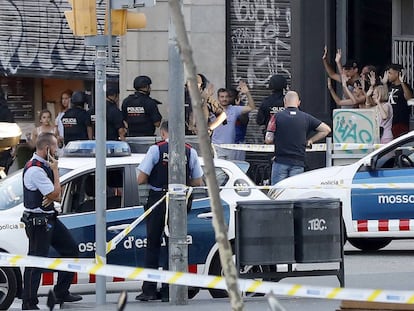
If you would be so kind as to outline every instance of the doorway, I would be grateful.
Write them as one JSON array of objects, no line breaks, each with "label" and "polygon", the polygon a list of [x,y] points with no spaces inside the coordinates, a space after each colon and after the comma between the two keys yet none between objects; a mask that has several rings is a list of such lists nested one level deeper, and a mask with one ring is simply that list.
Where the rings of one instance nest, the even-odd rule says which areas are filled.
[{"label": "doorway", "polygon": [[347,38],[348,46],[348,57],[359,61],[360,68],[369,64],[375,65],[381,74],[387,64],[391,63],[392,57],[392,0],[348,0]]}]

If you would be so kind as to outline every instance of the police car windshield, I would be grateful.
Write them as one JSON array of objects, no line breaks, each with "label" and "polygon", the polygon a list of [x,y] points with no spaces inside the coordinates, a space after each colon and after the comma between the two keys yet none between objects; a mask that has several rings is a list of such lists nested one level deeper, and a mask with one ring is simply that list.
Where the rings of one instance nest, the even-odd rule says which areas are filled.
[{"label": "police car windshield", "polygon": [[[8,176],[7,178],[0,180],[0,211],[9,209],[23,203],[23,195],[22,174],[23,170],[20,170]],[[61,176],[71,171],[71,169],[63,168],[59,168],[59,175]]]}]

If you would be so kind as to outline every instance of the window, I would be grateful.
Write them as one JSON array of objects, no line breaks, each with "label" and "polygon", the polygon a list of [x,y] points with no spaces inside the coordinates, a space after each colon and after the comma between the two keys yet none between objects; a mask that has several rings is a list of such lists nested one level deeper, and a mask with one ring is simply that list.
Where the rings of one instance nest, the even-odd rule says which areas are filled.
[{"label": "window", "polygon": [[[95,172],[89,172],[89,173],[79,176],[72,180],[64,186],[64,202],[62,206],[64,213],[79,213],[95,211],[96,196],[95,193]],[[119,208],[124,206],[124,184],[125,176],[123,168],[116,168],[107,170],[107,187],[106,191],[107,195],[107,209]]]},{"label": "window", "polygon": [[22,174],[22,170],[20,172],[12,175],[1,181],[0,186],[0,210],[6,210],[11,208],[23,202],[23,195]]}]

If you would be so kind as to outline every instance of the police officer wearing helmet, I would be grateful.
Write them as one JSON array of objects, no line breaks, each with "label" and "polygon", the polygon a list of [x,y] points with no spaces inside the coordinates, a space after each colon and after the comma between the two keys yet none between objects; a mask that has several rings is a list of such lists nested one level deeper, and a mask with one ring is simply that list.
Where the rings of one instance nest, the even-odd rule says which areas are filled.
[{"label": "police officer wearing helmet", "polygon": [[[59,221],[53,202],[60,200],[61,188],[59,180],[58,162],[54,157],[57,151],[58,147],[57,139],[53,133],[44,132],[39,135],[36,144],[36,151],[33,156],[26,164],[23,171],[23,200],[25,209],[21,220],[25,225],[26,234],[29,240],[29,244],[28,255],[46,257],[48,257],[50,245],[63,257],[73,258],[78,256],[78,248],[76,243],[65,226]],[[22,297],[22,310],[39,310],[37,293],[40,283],[41,276],[43,269],[31,267],[26,267],[24,271],[24,285]],[[74,276],[74,272],[59,271],[56,285],[54,287],[54,292],[58,303],[79,301],[83,297],[69,293],[69,288]]]},{"label": "police officer wearing helmet", "polygon": [[152,82],[148,76],[139,76],[134,79],[134,87],[136,92],[125,98],[122,104],[122,111],[123,117],[126,122],[128,131],[127,135],[132,137],[139,136],[154,136],[156,127],[159,127],[162,117],[158,109],[157,105],[159,102],[150,97],[151,86]]},{"label": "police officer wearing helmet", "polygon": [[[118,109],[119,93],[119,86],[109,86],[106,90],[106,133],[106,140],[125,140],[125,136],[126,130],[124,125],[122,112]],[[95,111],[95,107],[94,107],[88,111],[93,129],[93,133],[94,132],[96,121]]]},{"label": "police officer wearing helmet", "polygon": [[84,106],[87,102],[86,94],[82,91],[77,91],[72,94],[71,102],[73,106],[66,111],[61,120],[64,128],[64,143],[66,144],[71,141],[78,140],[87,140],[93,138],[92,127],[89,114],[84,108]]},{"label": "police officer wearing helmet", "polygon": [[272,116],[280,111],[284,111],[284,91],[287,87],[287,81],[285,77],[279,74],[275,74],[270,78],[269,83],[269,89],[272,90],[272,94],[263,100],[260,106],[256,117],[256,121],[258,125],[265,125],[265,130],[269,121]]},{"label": "police officer wearing helmet", "polygon": [[[138,168],[139,172],[137,179],[138,184],[149,184],[150,188],[146,210],[159,200],[165,195],[168,188],[168,121],[163,121],[159,130],[163,141],[162,141],[150,147]],[[167,262],[160,263],[160,256],[161,240],[165,222],[166,205],[165,200],[148,215],[146,220],[147,242],[145,261],[145,267],[149,268],[158,269],[160,264],[167,268]],[[203,184],[202,178],[203,172],[199,162],[197,152],[190,145],[186,144],[185,148],[186,158],[186,175],[187,185],[195,186],[199,186]],[[168,288],[166,284],[163,284],[160,295],[156,290],[156,283],[145,281],[142,286],[142,293],[136,297],[136,300],[144,301],[161,299],[163,301],[168,301]]]}]

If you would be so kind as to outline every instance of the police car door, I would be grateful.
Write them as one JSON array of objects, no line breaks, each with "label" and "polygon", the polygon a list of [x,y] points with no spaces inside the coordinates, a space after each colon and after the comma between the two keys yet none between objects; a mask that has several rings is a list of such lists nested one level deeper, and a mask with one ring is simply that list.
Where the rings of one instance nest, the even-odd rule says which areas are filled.
[{"label": "police car door", "polygon": [[[59,217],[70,231],[75,240],[78,245],[80,257],[93,258],[95,255],[95,226],[96,220],[95,171],[87,171],[73,178],[65,183],[62,204],[63,215]],[[128,166],[124,167],[116,167],[108,168],[107,173],[107,201],[106,222],[107,228],[126,223],[130,223],[140,215],[137,209],[125,207],[126,197],[129,192],[125,177],[129,175]],[[136,265],[135,252],[133,248],[125,247],[121,242],[116,248],[107,254],[107,261],[112,264],[129,265]],[[122,230],[115,231],[107,230],[106,240],[109,241]]]},{"label": "police car door", "polygon": [[410,137],[394,145],[373,157],[369,167],[362,166],[355,175],[353,180],[351,194],[352,218],[357,230],[361,232],[368,231],[408,231],[410,219],[414,219],[414,189],[403,183],[413,183],[414,169],[414,138]]}]

